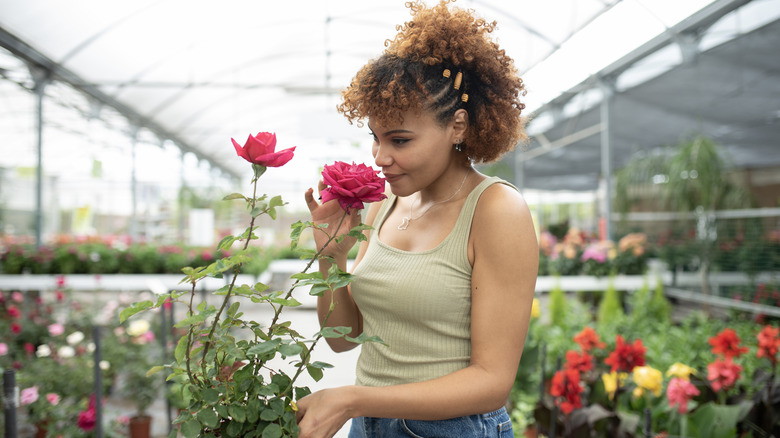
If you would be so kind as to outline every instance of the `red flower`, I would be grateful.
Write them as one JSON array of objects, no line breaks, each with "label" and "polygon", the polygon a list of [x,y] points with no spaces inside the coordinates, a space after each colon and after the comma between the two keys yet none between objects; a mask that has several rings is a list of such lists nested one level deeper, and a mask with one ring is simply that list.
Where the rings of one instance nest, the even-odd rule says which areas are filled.
[{"label": "red flower", "polygon": [[385,179],[378,176],[379,171],[363,164],[349,164],[338,161],[331,165],[326,165],[322,173],[323,181],[327,187],[321,193],[323,203],[337,198],[342,209],[355,208],[360,209],[364,208],[364,202],[373,202],[387,198],[384,194],[385,186]]},{"label": "red flower", "polygon": [[717,355],[720,354],[727,358],[738,357],[749,350],[747,347],[739,347],[740,339],[734,330],[729,328],[726,328],[716,336],[709,338],[709,342],[712,347],[712,353]]},{"label": "red flower", "polygon": [[600,338],[594,329],[590,327],[585,327],[582,331],[575,335],[573,339],[579,345],[583,352],[587,352],[594,348],[598,348],[602,349],[605,348],[605,344],[601,342]]},{"label": "red flower", "polygon": [[22,326],[19,324],[15,322],[14,322],[12,323],[11,324],[11,330],[13,334],[20,334],[22,330]]},{"label": "red flower", "polygon": [[276,142],[276,137],[275,133],[261,132],[254,136],[250,134],[244,146],[240,146],[235,140],[231,138],[233,144],[238,155],[253,164],[269,167],[279,167],[290,161],[293,157],[294,147],[275,152]]},{"label": "red flower", "polygon": [[568,414],[574,410],[582,407],[581,394],[584,390],[580,384],[580,373],[574,369],[565,369],[556,372],[552,380],[551,385],[550,394],[556,397],[556,403],[564,414]]},{"label": "red flower", "polygon": [[31,354],[35,353],[36,349],[35,345],[34,345],[31,343],[28,342],[23,345],[24,349],[27,353],[31,355]]},{"label": "red flower", "polygon": [[594,366],[593,361],[593,357],[586,352],[584,352],[581,354],[574,350],[570,350],[566,352],[566,360],[565,369],[572,369],[576,370],[581,373],[584,373],[593,369]]},{"label": "red flower", "polygon": [[724,360],[718,359],[708,365],[708,378],[714,391],[718,392],[722,389],[727,390],[734,386],[736,382],[740,377],[740,374],[743,368],[739,365],[734,363],[732,358],[729,357]]},{"label": "red flower", "polygon": [[95,399],[94,395],[91,396],[89,404],[87,409],[83,411],[79,412],[77,423],[78,427],[87,432],[91,431],[95,428],[96,422],[96,410]]},{"label": "red flower", "polygon": [[758,340],[758,349],[756,353],[758,358],[767,357],[772,362],[773,366],[778,362],[777,355],[780,345],[780,337],[777,336],[780,334],[780,328],[774,327],[766,325],[757,336]]},{"label": "red flower", "polygon": [[9,317],[15,319],[20,317],[21,313],[19,309],[15,306],[11,305],[12,306],[8,306],[7,311]]},{"label": "red flower", "polygon": [[700,391],[689,381],[678,377],[674,377],[670,381],[668,385],[666,394],[670,408],[674,408],[676,404],[679,414],[686,414],[688,402],[695,396],[699,395]]},{"label": "red flower", "polygon": [[622,336],[617,334],[616,339],[616,348],[605,360],[606,365],[611,365],[611,372],[631,372],[635,366],[645,366],[645,355],[646,349],[643,345],[641,339],[637,339],[633,344],[626,344]]}]

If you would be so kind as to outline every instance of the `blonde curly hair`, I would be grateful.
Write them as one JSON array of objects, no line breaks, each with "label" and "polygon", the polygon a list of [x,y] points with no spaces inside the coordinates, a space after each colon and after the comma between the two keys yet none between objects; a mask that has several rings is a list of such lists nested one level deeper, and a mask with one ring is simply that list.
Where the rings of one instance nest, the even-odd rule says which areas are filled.
[{"label": "blonde curly hair", "polygon": [[[348,88],[343,91],[343,101],[337,108],[352,123],[356,122],[360,127],[369,116],[384,124],[401,123],[401,115],[407,110],[432,111],[441,125],[446,125],[458,109],[464,108],[469,116],[469,127],[464,139],[464,152],[471,161],[485,163],[495,161],[527,138],[524,128],[525,121],[521,114],[525,106],[519,99],[525,95],[524,83],[518,75],[512,59],[489,37],[498,24],[474,16],[474,11],[447,6],[454,0],[442,0],[436,5],[429,8],[419,1],[405,3],[412,13],[412,20],[397,26],[398,33],[394,39],[385,41],[386,48],[381,56],[368,62],[357,74]],[[462,81],[456,89],[458,75]]]}]

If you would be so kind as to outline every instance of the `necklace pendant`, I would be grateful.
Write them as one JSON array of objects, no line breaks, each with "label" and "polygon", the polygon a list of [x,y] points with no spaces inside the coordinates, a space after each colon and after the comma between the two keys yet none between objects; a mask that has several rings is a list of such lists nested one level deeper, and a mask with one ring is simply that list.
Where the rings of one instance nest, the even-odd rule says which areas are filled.
[{"label": "necklace pendant", "polygon": [[398,230],[406,230],[408,227],[410,223],[410,218],[408,217],[404,217],[402,220],[401,225],[400,223],[397,227]]}]

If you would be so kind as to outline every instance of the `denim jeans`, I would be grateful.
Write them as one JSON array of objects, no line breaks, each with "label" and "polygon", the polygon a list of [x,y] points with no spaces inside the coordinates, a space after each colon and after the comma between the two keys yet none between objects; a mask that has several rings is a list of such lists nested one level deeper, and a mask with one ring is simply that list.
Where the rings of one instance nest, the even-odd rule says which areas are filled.
[{"label": "denim jeans", "polygon": [[429,421],[360,417],[352,419],[352,423],[349,438],[514,438],[510,419],[504,407],[494,412],[478,415],[473,415],[444,420]]}]

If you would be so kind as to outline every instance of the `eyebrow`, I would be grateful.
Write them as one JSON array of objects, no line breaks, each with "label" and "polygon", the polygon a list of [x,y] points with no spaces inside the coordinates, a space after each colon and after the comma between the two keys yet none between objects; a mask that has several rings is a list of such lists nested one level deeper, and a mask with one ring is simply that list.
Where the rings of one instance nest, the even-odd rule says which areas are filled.
[{"label": "eyebrow", "polygon": [[413,133],[413,131],[404,129],[394,129],[396,130],[391,130],[383,133],[382,136],[387,136],[400,133],[403,134],[409,134]]}]

